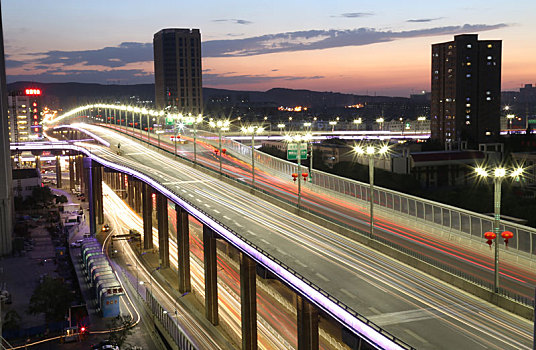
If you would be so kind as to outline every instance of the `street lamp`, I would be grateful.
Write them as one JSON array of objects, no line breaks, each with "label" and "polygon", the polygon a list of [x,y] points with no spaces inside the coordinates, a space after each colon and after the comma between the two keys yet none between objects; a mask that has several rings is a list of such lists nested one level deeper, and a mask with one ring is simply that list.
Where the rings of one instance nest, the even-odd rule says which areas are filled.
[{"label": "street lamp", "polygon": [[419,128],[422,133],[423,129],[422,131],[423,128],[423,125],[426,120],[426,117],[425,116],[421,116],[417,118],[417,120],[419,123]]},{"label": "street lamp", "polygon": [[373,238],[374,222],[374,161],[376,156],[381,157],[388,153],[389,149],[387,145],[383,145],[379,147],[376,147],[372,145],[363,146],[361,145],[355,145],[354,150],[359,157],[364,157],[368,158],[369,162],[369,173],[370,193],[369,197],[370,207],[370,230],[369,234],[371,238]]},{"label": "street lamp", "polygon": [[337,124],[337,121],[330,121],[329,124],[330,125],[332,126],[332,132],[334,132],[334,129]]},{"label": "street lamp", "polygon": [[301,145],[304,141],[307,144],[308,141],[312,139],[312,135],[309,133],[303,135],[301,134],[289,135],[285,135],[285,140],[290,143],[297,143],[297,157],[296,155],[298,171],[297,175],[298,187],[298,198],[297,207],[300,208],[301,204],[301,175],[302,177],[301,170]]},{"label": "street lamp", "polygon": [[509,127],[508,134],[510,134],[512,129],[512,122],[515,117],[515,115],[513,114],[510,114],[506,115],[506,117],[508,121]]},{"label": "street lamp", "polygon": [[[248,127],[243,127],[242,126],[241,131],[247,134],[251,134],[252,135],[251,144],[251,151],[252,159],[251,157],[252,175],[252,186],[254,189],[255,185],[255,161],[254,163],[255,157],[255,134],[259,134],[263,132],[264,131],[264,127],[260,126],[250,126]],[[221,153],[221,148],[220,151]]]},{"label": "street lamp", "polygon": [[379,130],[383,130],[383,125],[384,121],[385,121],[383,117],[379,117],[381,118],[377,118],[376,121],[379,125]]},{"label": "street lamp", "polygon": [[280,133],[282,134],[284,127],[285,129],[285,125],[284,123],[280,123],[276,126],[280,129]]},{"label": "street lamp", "polygon": [[191,122],[193,126],[193,140],[194,158],[194,165],[196,162],[196,158],[197,132],[197,124],[201,123],[203,122],[203,118],[202,114],[198,114],[198,116],[196,117],[189,116],[188,119],[189,124]]},{"label": "street lamp", "polygon": [[360,117],[356,119],[355,118],[353,122],[356,126],[357,130],[359,130],[360,126],[362,123],[362,118]]},{"label": "street lamp", "polygon": [[217,128],[218,132],[219,144],[219,168],[220,176],[222,173],[222,131],[226,131],[229,130],[230,122],[229,120],[221,120],[213,121],[213,120],[209,122],[209,126],[213,128]]},{"label": "street lamp", "polygon": [[507,169],[503,167],[499,167],[487,169],[482,167],[476,167],[475,172],[479,177],[486,178],[489,176],[493,177],[494,183],[494,211],[493,232],[495,235],[495,248],[494,271],[494,292],[498,294],[499,284],[499,249],[498,245],[500,229],[500,217],[501,195],[501,189],[502,181],[508,176],[514,179],[518,179],[523,175],[524,169],[521,167],[517,167],[513,169]]}]

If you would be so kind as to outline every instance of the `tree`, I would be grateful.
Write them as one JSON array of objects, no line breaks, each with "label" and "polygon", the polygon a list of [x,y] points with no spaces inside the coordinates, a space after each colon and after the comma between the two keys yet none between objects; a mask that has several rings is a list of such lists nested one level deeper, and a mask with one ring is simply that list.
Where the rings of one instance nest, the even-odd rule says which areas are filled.
[{"label": "tree", "polygon": [[59,279],[52,278],[47,276],[39,286],[34,291],[30,299],[30,304],[28,310],[29,314],[35,314],[44,313],[45,315],[46,323],[64,320],[73,298],[72,294],[68,287]]},{"label": "tree", "polygon": [[10,310],[4,315],[3,326],[2,324],[3,329],[10,330],[18,330],[20,327],[21,316],[14,310]]},{"label": "tree", "polygon": [[132,319],[129,317],[121,315],[116,316],[118,317],[113,318],[111,322],[107,324],[110,331],[109,341],[115,344],[120,348],[122,348],[126,341],[128,336],[132,334]]},{"label": "tree", "polygon": [[54,196],[51,191],[49,187],[34,187],[32,191],[32,200],[36,203],[41,204],[44,206],[53,201]]},{"label": "tree", "polygon": [[67,197],[64,195],[59,195],[61,196],[57,196],[55,197],[56,203],[56,204],[67,203],[68,201]]}]

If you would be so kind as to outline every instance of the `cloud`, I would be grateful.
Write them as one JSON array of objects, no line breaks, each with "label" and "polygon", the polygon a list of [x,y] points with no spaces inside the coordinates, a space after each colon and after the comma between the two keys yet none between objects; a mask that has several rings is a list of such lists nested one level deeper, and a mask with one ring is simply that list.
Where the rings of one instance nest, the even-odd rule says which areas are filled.
[{"label": "cloud", "polygon": [[61,63],[65,65],[72,65],[87,62],[88,65],[95,65],[113,68],[121,67],[134,62],[153,61],[153,48],[151,43],[123,42],[119,46],[111,47],[106,47],[94,50],[76,51],[50,51],[31,54],[36,58],[32,61],[37,64],[50,64]]},{"label": "cloud", "polygon": [[414,23],[419,23],[430,22],[442,19],[445,17],[438,17],[436,18],[432,18],[414,19],[410,19],[405,22]]},{"label": "cloud", "polygon": [[359,46],[392,41],[400,39],[442,35],[452,35],[471,32],[480,32],[503,28],[508,25],[501,23],[493,25],[478,24],[474,25],[466,24],[462,26],[448,26],[396,32],[392,31],[382,31],[371,28],[363,28],[344,30],[315,30],[279,33],[240,39],[215,40],[203,42],[203,57],[231,57],[250,56],[281,52],[288,52],[308,50],[318,50],[338,47]]},{"label": "cloud", "polygon": [[250,21],[241,19],[216,19],[212,21],[215,22],[232,22],[230,23],[245,25],[251,24],[254,22]]},{"label": "cloud", "polygon": [[335,17],[352,18],[357,18],[370,16],[374,15],[374,13],[366,12],[355,12],[351,13],[343,13],[339,15],[333,16],[330,17]]},{"label": "cloud", "polygon": [[133,69],[131,70],[108,70],[104,71],[96,70],[63,70],[55,69],[43,73],[37,74],[36,73],[8,75],[7,78],[8,82],[23,81],[35,81],[55,83],[66,82],[104,83],[109,83],[111,82],[125,84],[137,84],[153,82],[153,74],[140,70]]},{"label": "cloud", "polygon": [[233,75],[233,73],[214,74],[211,73],[207,74],[203,74],[203,84],[214,86],[226,85],[251,84],[261,83],[273,81],[289,81],[302,80],[321,79],[325,77],[321,76],[278,76],[256,75]]}]

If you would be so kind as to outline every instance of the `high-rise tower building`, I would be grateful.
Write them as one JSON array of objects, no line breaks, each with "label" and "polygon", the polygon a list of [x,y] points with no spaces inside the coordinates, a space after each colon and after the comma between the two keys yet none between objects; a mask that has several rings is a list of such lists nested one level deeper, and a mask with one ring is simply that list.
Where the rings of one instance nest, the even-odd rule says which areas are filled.
[{"label": "high-rise tower building", "polygon": [[455,35],[454,41],[432,44],[431,119],[431,138],[437,140],[444,146],[466,140],[471,148],[478,144],[496,139],[500,131],[501,62],[501,50],[502,42],[498,40],[479,40],[476,34]]},{"label": "high-rise tower building", "polygon": [[154,58],[156,109],[162,109],[168,107],[184,114],[192,113],[196,115],[202,112],[203,101],[202,96],[201,40],[200,29],[173,29],[164,29],[156,33],[153,38]]},{"label": "high-rise tower building", "polygon": [[18,91],[13,91],[9,93],[8,98],[9,138],[10,142],[24,142],[43,138],[42,128],[41,103],[41,90],[36,88],[29,88]]}]

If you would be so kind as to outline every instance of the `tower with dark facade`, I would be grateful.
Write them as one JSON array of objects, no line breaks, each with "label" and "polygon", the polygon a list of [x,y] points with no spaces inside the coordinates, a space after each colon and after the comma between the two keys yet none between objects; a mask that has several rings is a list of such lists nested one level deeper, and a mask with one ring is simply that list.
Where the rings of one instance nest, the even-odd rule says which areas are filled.
[{"label": "tower with dark facade", "polygon": [[502,42],[498,40],[478,40],[477,34],[465,34],[455,36],[454,41],[432,44],[431,119],[431,138],[436,140],[446,147],[450,147],[461,142],[466,142],[471,147],[475,147],[480,143],[495,141],[500,132],[501,61]]},{"label": "tower with dark facade", "polygon": [[167,107],[178,112],[185,114],[190,113],[196,115],[202,113],[203,102],[202,97],[201,39],[200,29],[182,29],[173,28],[161,30],[155,34],[153,39],[155,82],[155,99],[157,109],[163,109]]}]

